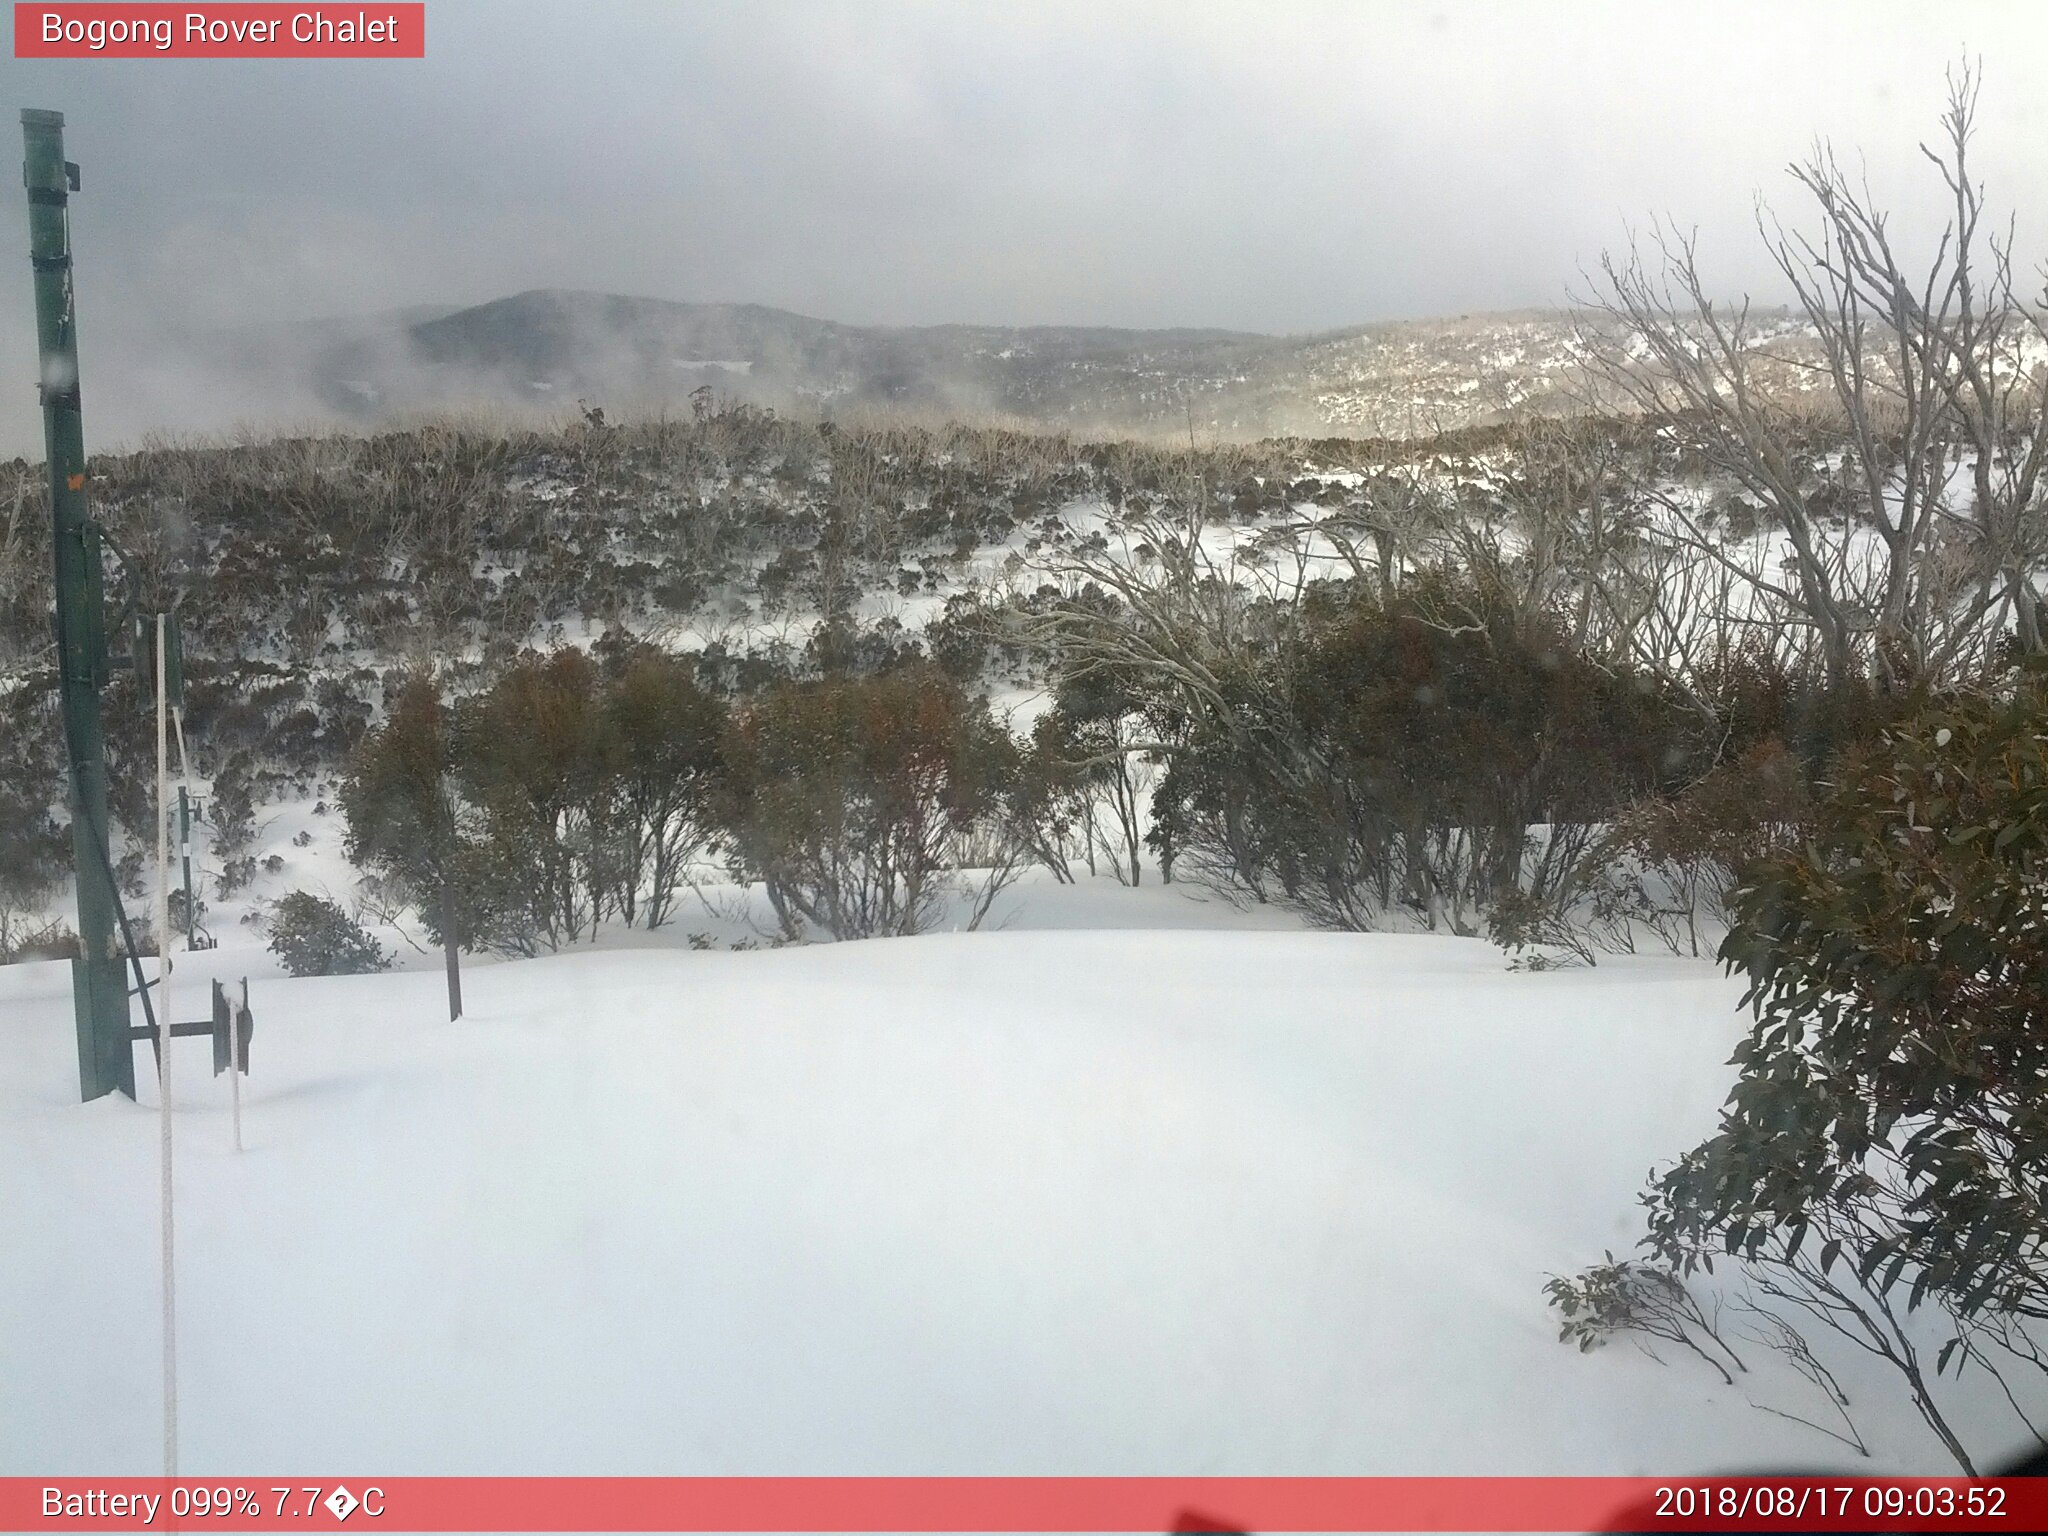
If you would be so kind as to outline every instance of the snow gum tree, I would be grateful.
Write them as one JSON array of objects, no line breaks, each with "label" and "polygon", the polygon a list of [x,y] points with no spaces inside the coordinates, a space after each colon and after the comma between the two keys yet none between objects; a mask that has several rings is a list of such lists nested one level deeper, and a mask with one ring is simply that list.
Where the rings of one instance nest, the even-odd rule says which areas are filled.
[{"label": "snow gum tree", "polygon": [[1772,382],[1786,366],[1773,324],[1747,306],[1717,303],[1690,234],[1659,227],[1647,254],[1637,245],[1603,261],[1598,323],[1581,337],[1590,367],[1607,397],[1639,411],[1761,509],[1775,542],[1727,538],[1687,475],[1648,485],[1670,542],[1733,579],[1747,622],[1776,624],[1784,640],[1839,680],[1866,666],[1890,683],[1949,682],[1971,675],[2008,632],[2030,651],[2048,642],[2040,582],[2048,556],[2048,379],[2037,359],[2045,331],[2040,289],[2032,287],[1972,168],[1979,76],[1968,67],[1953,75],[1939,139],[1922,150],[1946,190],[1949,217],[1930,254],[1916,263],[1861,179],[1852,177],[1824,145],[1789,170],[1818,217],[1813,229],[1789,231],[1763,209],[1758,232],[1795,301],[1796,320],[1819,341],[1821,366],[1797,370],[1821,388],[1785,390]]},{"label": "snow gum tree", "polygon": [[340,803],[346,822],[345,850],[352,864],[379,872],[417,909],[428,932],[449,954],[452,979],[455,949],[480,947],[495,925],[476,827],[452,789],[454,742],[450,712],[433,678],[417,672],[400,685],[383,726],[367,735],[351,756],[341,783]]},{"label": "snow gum tree", "polygon": [[352,859],[394,879],[415,900],[436,939],[446,939],[438,893],[446,886],[457,893],[460,938],[465,947],[524,954],[581,940],[611,917],[658,927],[673,911],[675,893],[712,838],[725,706],[697,682],[692,662],[650,645],[628,643],[520,656],[484,691],[451,707],[425,679],[414,679],[398,694],[386,724],[369,735],[353,756],[342,794]]},{"label": "snow gum tree", "polygon": [[[606,792],[599,821],[608,828],[618,855],[613,861],[618,908],[629,923],[641,915],[650,930],[667,920],[688,867],[706,848],[715,831],[714,814],[726,707],[699,684],[690,661],[650,646],[633,647],[616,665],[602,700],[600,750]],[[636,897],[644,882],[645,899],[636,909]]]},{"label": "snow gum tree", "polygon": [[1107,857],[1109,869],[1122,884],[1140,884],[1146,828],[1145,806],[1155,769],[1137,747],[1142,735],[1144,699],[1126,678],[1107,668],[1097,668],[1076,679],[1062,680],[1056,690],[1054,708],[1039,720],[1033,742],[1066,768],[1077,790],[1075,809],[1081,826],[1085,854],[1092,872],[1098,847]]},{"label": "snow gum tree", "polygon": [[844,677],[773,687],[735,712],[726,740],[727,786],[725,836],[736,874],[761,881],[788,937],[816,927],[838,938],[912,934],[932,926],[960,870],[976,867],[984,876],[971,902],[969,925],[980,921],[995,893],[1019,869],[1031,840],[1016,833],[1010,813],[1019,802],[1019,748],[980,702],[930,665],[913,665],[865,678]]},{"label": "snow gum tree", "polygon": [[[2033,658],[1989,690],[1942,698],[1849,759],[1817,807],[1805,846],[1757,861],[1731,897],[1736,919],[1721,956],[1749,978],[1754,1025],[1733,1059],[1740,1072],[1717,1133],[1658,1178],[1647,1194],[1652,1252],[1683,1273],[1732,1257],[1754,1283],[1883,1357],[1902,1372],[1923,1415],[1967,1470],[1970,1458],[1934,1403],[1931,1380],[1959,1358],[1993,1371],[2048,1367],[2032,1331],[2048,1316],[2048,660]],[[1929,1304],[1953,1323],[1953,1338],[1927,1363],[1904,1317]]]},{"label": "snow gum tree", "polygon": [[551,947],[578,940],[600,920],[619,879],[607,856],[600,677],[596,663],[580,649],[565,648],[549,656],[524,655],[485,693],[464,703],[457,713],[453,766],[465,794],[482,812],[495,885],[528,930]]}]

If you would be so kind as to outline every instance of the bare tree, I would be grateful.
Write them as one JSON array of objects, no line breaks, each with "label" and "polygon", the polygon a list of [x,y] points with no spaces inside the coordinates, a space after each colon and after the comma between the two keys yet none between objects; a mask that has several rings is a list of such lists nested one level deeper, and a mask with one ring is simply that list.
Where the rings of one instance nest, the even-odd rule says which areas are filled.
[{"label": "bare tree", "polygon": [[35,481],[26,473],[15,473],[5,494],[6,507],[0,514],[0,616],[0,664],[23,667],[55,649],[45,624],[39,622],[47,597],[47,502],[35,494]]},{"label": "bare tree", "polygon": [[1672,447],[1695,451],[1708,471],[1753,497],[1782,541],[1735,538],[1714,525],[1712,489],[1681,473],[1653,481],[1668,532],[1726,569],[1750,602],[1752,619],[1791,626],[1834,677],[1866,664],[1893,683],[1940,679],[1972,665],[2008,630],[2032,648],[2043,639],[2039,578],[2048,543],[2042,472],[2048,461],[2047,389],[2040,368],[2028,375],[2025,339],[2044,340],[2041,313],[2025,304],[2013,278],[2012,237],[1986,227],[1984,190],[1969,175],[1979,77],[1968,67],[1951,74],[1941,142],[1921,148],[1951,191],[1954,209],[1925,269],[1909,272],[1865,183],[1853,182],[1825,144],[1789,170],[1821,214],[1815,232],[1790,232],[1761,205],[1757,225],[1819,350],[1803,356],[1747,304],[1717,304],[1699,267],[1695,236],[1656,226],[1649,260],[1635,238],[1624,255],[1603,257],[1604,290],[1580,339],[1595,378],[1672,433]]},{"label": "bare tree", "polygon": [[[1291,624],[1311,569],[1304,562],[1282,571],[1227,532],[1210,535],[1231,545],[1219,552],[1205,536],[1206,497],[1194,488],[1171,503],[1133,502],[1109,511],[1109,527],[1101,536],[1051,548],[1034,563],[1033,581],[1058,588],[1061,599],[1048,604],[1017,600],[1009,611],[1017,640],[1058,660],[1064,676],[1081,681],[1104,671],[1170,690],[1189,711],[1249,747],[1241,687],[1259,657],[1272,653],[1275,624]],[[1154,755],[1177,751],[1176,744],[1134,737],[1121,744],[1122,753]]]}]

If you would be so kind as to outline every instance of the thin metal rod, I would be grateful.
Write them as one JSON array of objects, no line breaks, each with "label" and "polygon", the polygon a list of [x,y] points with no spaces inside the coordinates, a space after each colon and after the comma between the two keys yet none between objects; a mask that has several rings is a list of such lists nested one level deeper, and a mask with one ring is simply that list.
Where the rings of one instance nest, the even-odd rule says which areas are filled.
[{"label": "thin metal rod", "polygon": [[172,1059],[169,1051],[171,1008],[170,994],[171,948],[169,940],[169,835],[170,827],[166,617],[161,611],[156,617],[157,783],[157,867],[158,1025],[160,1125],[160,1189],[162,1246],[164,1458],[166,1478],[177,1476],[177,1403],[172,1091]]}]

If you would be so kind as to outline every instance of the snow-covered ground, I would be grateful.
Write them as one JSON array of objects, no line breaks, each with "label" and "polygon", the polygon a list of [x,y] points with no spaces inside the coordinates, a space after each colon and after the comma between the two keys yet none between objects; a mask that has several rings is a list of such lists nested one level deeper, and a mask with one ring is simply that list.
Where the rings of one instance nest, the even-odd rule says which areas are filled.
[{"label": "snow-covered ground", "polygon": [[[1838,1360],[1876,1462],[1749,1403],[1820,1417],[1825,1406],[1760,1348],[1736,1390],[1678,1357],[1662,1365],[1623,1343],[1585,1357],[1558,1342],[1540,1284],[1631,1245],[1644,1173],[1710,1129],[1740,1025],[1737,985],[1702,963],[1632,957],[1577,971],[1515,973],[1478,941],[1312,932],[1170,889],[1036,883],[1008,895],[1002,931],[747,952],[680,948],[692,916],[647,944],[469,968],[466,1019],[450,1025],[429,963],[384,976],[287,981],[245,939],[189,958],[177,981],[189,1006],[210,974],[257,976],[246,1153],[230,1151],[225,1092],[200,1041],[179,1041],[176,1083],[182,1470],[422,1473],[1637,1473],[1802,1467],[1949,1471],[1942,1453],[1892,1383]],[[78,1105],[65,966],[0,969],[0,1474],[150,1473],[160,1457],[155,1096]],[[1963,1392],[1950,1405],[1987,1448],[2017,1444],[2004,1405]]]}]

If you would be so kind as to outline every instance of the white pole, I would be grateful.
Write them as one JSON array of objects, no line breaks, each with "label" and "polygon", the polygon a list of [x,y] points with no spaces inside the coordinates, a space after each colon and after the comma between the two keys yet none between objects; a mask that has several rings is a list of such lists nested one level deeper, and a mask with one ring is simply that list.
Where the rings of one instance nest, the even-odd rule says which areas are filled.
[{"label": "white pole", "polygon": [[[240,1036],[242,1016],[241,1007],[246,1007],[246,978],[240,993],[240,1007],[230,1008],[231,1059],[230,1064],[231,1112],[234,1151],[244,1151],[243,1145],[239,1064],[241,1057]],[[190,769],[184,731],[182,708],[177,708],[172,715],[178,747],[179,775],[181,784],[190,784]],[[184,820],[180,828],[181,837],[187,839],[181,850],[183,858],[190,859],[190,823]],[[188,936],[196,922],[196,915],[188,910]],[[188,891],[188,903],[197,901]]]},{"label": "white pole", "polygon": [[162,1247],[162,1307],[164,1454],[166,1477],[176,1477],[177,1460],[172,1107],[170,1038],[169,837],[167,668],[165,614],[158,613],[156,633],[157,735],[157,940],[158,946],[157,997],[160,1121],[160,1216]]}]

